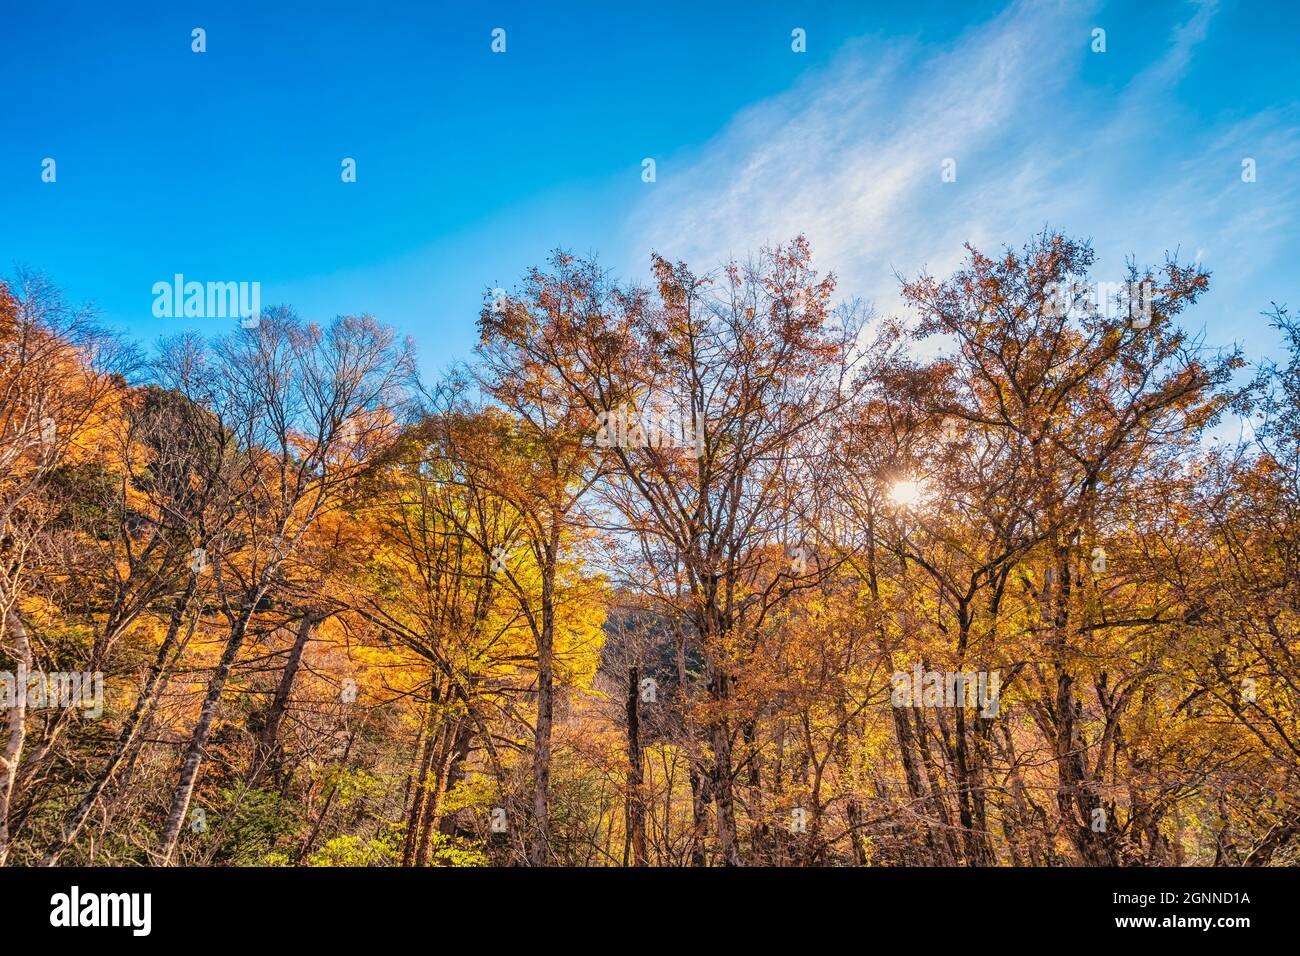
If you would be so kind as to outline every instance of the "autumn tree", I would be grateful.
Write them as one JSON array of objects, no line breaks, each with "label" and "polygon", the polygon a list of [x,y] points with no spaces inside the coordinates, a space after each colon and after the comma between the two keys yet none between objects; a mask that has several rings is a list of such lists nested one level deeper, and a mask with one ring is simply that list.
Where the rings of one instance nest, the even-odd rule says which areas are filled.
[{"label": "autumn tree", "polygon": [[[94,325],[89,311],[70,308],[45,278],[22,273],[14,285],[0,284],[0,595],[0,649],[16,666],[16,674],[5,675],[10,684],[4,744],[0,752],[0,866],[11,851],[11,812],[29,728],[27,679],[39,663],[22,599],[39,581],[32,581],[32,563],[47,563],[62,533],[58,527],[64,510],[49,492],[61,474],[71,478],[77,465],[93,458],[99,428],[121,396],[132,361],[131,353]],[[95,665],[102,661],[104,648],[138,610],[128,599],[100,634],[90,655]],[[46,725],[35,755],[27,754],[28,768],[42,762],[71,712],[63,707]]]},{"label": "autumn tree", "polygon": [[228,453],[238,458],[238,514],[196,567],[202,574],[210,563],[214,599],[230,628],[186,751],[156,855],[160,863],[169,863],[176,847],[223,690],[255,614],[278,581],[278,575],[313,523],[345,494],[370,452],[396,430],[412,365],[407,344],[369,317],[340,317],[325,328],[303,322],[283,308],[264,315],[255,328],[231,334],[213,345],[208,373],[194,383],[200,391],[185,397],[218,417],[233,436]]}]

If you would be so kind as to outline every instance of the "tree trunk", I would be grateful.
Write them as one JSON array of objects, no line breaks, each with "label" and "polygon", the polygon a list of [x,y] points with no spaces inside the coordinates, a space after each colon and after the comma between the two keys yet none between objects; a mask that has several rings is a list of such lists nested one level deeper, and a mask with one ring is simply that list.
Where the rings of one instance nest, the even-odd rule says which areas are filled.
[{"label": "tree trunk", "polygon": [[47,850],[41,865],[54,866],[76,839],[103,791],[111,782],[143,728],[146,714],[151,712],[157,701],[157,694],[168,666],[168,660],[177,644],[180,630],[197,588],[192,579],[183,596],[177,603],[169,620],[168,629],[134,707],[121,730],[112,753],[91,787],[68,816],[59,836]]},{"label": "tree trunk", "polygon": [[644,794],[644,763],[641,748],[639,728],[639,670],[636,666],[629,668],[629,686],[626,706],[628,767],[626,809],[626,825],[627,837],[624,854],[624,866],[628,864],[630,851],[632,866],[646,866],[646,812]]},{"label": "tree trunk", "polygon": [[555,539],[548,547],[542,579],[542,625],[538,638],[538,698],[533,766],[533,792],[532,837],[529,847],[529,863],[533,866],[546,866],[550,861],[549,788],[553,710],[554,582],[556,570]]},{"label": "tree trunk", "polygon": [[446,778],[446,768],[459,728],[458,724],[446,723],[438,736],[438,742],[434,757],[432,770],[433,776],[424,803],[420,827],[420,834],[415,857],[415,866],[424,867],[428,865],[431,854],[432,836],[435,828],[434,824],[440,813]]},{"label": "tree trunk", "polygon": [[743,865],[739,850],[734,805],[730,732],[726,719],[720,716],[712,729],[712,748],[715,756],[714,783],[715,802],[717,810],[717,829],[719,840],[719,850],[725,865],[730,866]]},{"label": "tree trunk", "polygon": [[9,824],[10,809],[24,744],[27,696],[27,681],[32,661],[30,640],[18,609],[15,597],[0,584],[0,614],[4,615],[0,634],[12,635],[15,659],[17,664],[13,697],[8,713],[8,732],[3,753],[0,757],[0,867],[6,864],[11,848]]},{"label": "tree trunk", "polygon": [[436,676],[430,685],[430,697],[425,709],[425,714],[417,744],[417,763],[412,772],[412,797],[407,816],[407,824],[401,865],[408,868],[414,864],[416,848],[423,805],[427,795],[427,784],[435,743],[435,735],[433,731],[434,700],[437,695]]},{"label": "tree trunk", "polygon": [[[453,790],[466,776],[464,765],[468,757],[473,733],[474,717],[471,712],[460,723],[446,776],[444,794],[450,794]],[[437,823],[439,832],[449,837],[458,835],[454,815],[443,814],[441,805]]]},{"label": "tree trunk", "polygon": [[261,731],[255,753],[245,778],[247,787],[254,788],[267,770],[278,761],[279,741],[279,732],[288,708],[289,701],[306,646],[314,630],[323,618],[321,614],[309,610],[304,613],[278,686]]},{"label": "tree trunk", "polygon": [[1068,546],[1059,546],[1052,572],[1055,588],[1045,595],[1045,611],[1050,615],[1052,635],[1051,646],[1055,674],[1056,756],[1058,771],[1058,805],[1062,821],[1083,865],[1092,866],[1114,865],[1105,830],[1115,823],[1107,819],[1099,794],[1095,792],[1088,769],[1086,751],[1079,728],[1081,709],[1074,685],[1067,637],[1070,625],[1070,556]]},{"label": "tree trunk", "polygon": [[731,736],[727,713],[730,694],[730,682],[720,641],[723,629],[716,606],[717,594],[709,593],[704,615],[705,625],[702,629],[703,645],[711,658],[713,674],[709,689],[717,706],[717,712],[712,721],[710,742],[714,757],[713,786],[720,854],[725,866],[742,866],[738,841],[734,805],[734,787]]},{"label": "tree trunk", "polygon": [[203,758],[203,752],[213,728],[223,690],[246,636],[253,612],[262,596],[263,590],[259,589],[246,597],[246,602],[226,644],[222,657],[213,675],[182,764],[180,779],[173,792],[170,812],[161,836],[156,857],[156,865],[170,865],[178,842],[181,828],[190,803]]},{"label": "tree trunk", "polygon": [[922,709],[913,707],[912,714],[914,719],[917,745],[929,783],[930,791],[930,803],[941,830],[936,836],[936,842],[946,854],[949,862],[955,864],[960,853],[953,831],[953,826],[947,805],[944,801],[938,769],[927,739],[927,728]]},{"label": "tree trunk", "polygon": [[692,761],[689,771],[689,778],[692,794],[692,809],[691,866],[704,867],[708,861],[705,840],[708,829],[708,807],[712,800],[712,794],[709,784],[710,774],[699,771]]}]

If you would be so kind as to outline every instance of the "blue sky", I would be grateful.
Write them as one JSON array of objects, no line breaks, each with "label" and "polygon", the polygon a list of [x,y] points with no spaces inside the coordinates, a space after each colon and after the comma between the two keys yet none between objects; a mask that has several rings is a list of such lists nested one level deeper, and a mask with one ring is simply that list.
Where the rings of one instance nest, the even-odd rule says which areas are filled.
[{"label": "blue sky", "polygon": [[[1300,5],[1291,2],[993,3],[534,3],[200,3],[11,5],[0,38],[4,143],[0,150],[0,265],[41,268],[76,301],[94,301],[106,320],[145,341],[186,328],[186,320],[154,318],[152,285],[179,272],[196,281],[260,281],[263,305],[288,301],[310,319],[366,310],[414,335],[428,370],[469,354],[484,289],[511,284],[556,246],[599,255],[624,277],[643,278],[652,248],[704,268],[805,231],[820,266],[840,276],[840,292],[898,312],[896,272],[951,271],[967,239],[987,248],[1020,244],[1046,224],[1095,240],[1099,280],[1122,279],[1124,255],[1155,263],[1174,248],[1214,272],[1213,291],[1189,318],[1216,345],[1240,340],[1254,356],[1269,353],[1276,339],[1258,315],[1272,299],[1299,306],[1300,218]],[[357,183],[340,182],[342,158],[356,158]],[[192,28],[207,30],[207,53],[191,53]],[[40,181],[44,157],[57,160],[57,183]],[[491,30],[506,29],[506,53],[491,53]],[[1242,158],[1256,159],[1257,182],[1241,182]],[[656,159],[657,182],[641,182],[641,160]],[[1106,29],[1106,53],[1091,52],[1092,29]],[[807,53],[791,51],[793,28],[807,31]],[[940,163],[956,159],[957,181],[941,182]]]}]

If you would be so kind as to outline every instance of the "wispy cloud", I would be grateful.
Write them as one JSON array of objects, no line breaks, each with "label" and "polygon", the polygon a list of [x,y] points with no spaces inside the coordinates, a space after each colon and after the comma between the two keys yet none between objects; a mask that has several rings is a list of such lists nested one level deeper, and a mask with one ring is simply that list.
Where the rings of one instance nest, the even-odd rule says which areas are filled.
[{"label": "wispy cloud", "polygon": [[[1300,154],[1294,118],[1280,114],[1188,127],[1187,109],[1176,93],[1215,21],[1213,1],[1187,6],[1181,20],[1169,24],[1159,54],[1118,87],[1087,83],[1084,71],[1094,66],[1090,30],[1105,19],[1113,34],[1124,25],[1089,5],[1022,2],[943,47],[862,39],[846,46],[833,63],[785,93],[748,109],[696,154],[661,163],[656,189],[627,220],[629,234],[671,256],[708,263],[805,232],[821,265],[839,274],[841,292],[873,300],[881,311],[898,311],[896,271],[910,276],[925,266],[940,275],[959,263],[966,240],[984,247],[1018,245],[1046,224],[1095,240],[1102,263],[1119,277],[1125,253],[1154,262],[1179,243],[1185,260],[1199,253],[1231,295],[1219,301],[1254,315],[1267,301],[1246,303],[1255,277],[1296,244],[1299,196],[1285,185],[1240,182],[1241,157],[1263,155],[1276,168]],[[941,162],[956,160],[957,182],[941,182]]]}]

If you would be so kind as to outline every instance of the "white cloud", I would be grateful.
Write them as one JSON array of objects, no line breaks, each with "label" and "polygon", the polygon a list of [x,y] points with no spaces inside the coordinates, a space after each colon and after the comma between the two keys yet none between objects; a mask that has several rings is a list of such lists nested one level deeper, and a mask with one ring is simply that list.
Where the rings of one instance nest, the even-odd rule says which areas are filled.
[{"label": "white cloud", "polygon": [[[745,110],[697,153],[660,164],[659,184],[626,221],[628,243],[703,266],[803,232],[809,236],[818,264],[838,273],[841,293],[874,300],[880,311],[900,312],[895,271],[911,276],[924,267],[941,276],[961,262],[965,241],[987,249],[1021,244],[1046,224],[1096,241],[1099,279],[1122,278],[1124,254],[1157,263],[1179,243],[1184,260],[1207,249],[1205,264],[1228,294],[1219,305],[1240,312],[1244,298],[1260,292],[1257,279],[1296,238],[1298,196],[1282,176],[1250,185],[1240,182],[1240,157],[1260,153],[1276,165],[1300,157],[1300,138],[1288,117],[1263,115],[1207,133],[1188,132],[1191,119],[1175,94],[1213,24],[1215,2],[1208,0],[1171,25],[1162,53],[1125,84],[1118,96],[1084,82],[1084,69],[1111,69],[1088,50],[1096,12],[1084,5],[1022,2],[943,48],[858,41],[846,45],[833,63],[790,90]],[[1214,322],[1210,341],[1226,341],[1245,328],[1217,322],[1212,308],[1200,320]],[[949,156],[957,161],[957,182],[940,182],[940,162]],[[1253,315],[1268,303],[1250,303],[1250,332],[1261,333]]]}]

